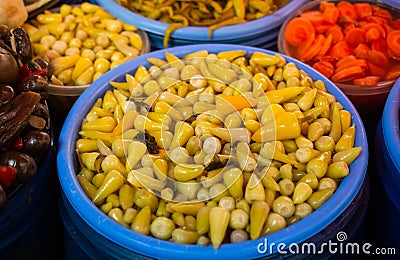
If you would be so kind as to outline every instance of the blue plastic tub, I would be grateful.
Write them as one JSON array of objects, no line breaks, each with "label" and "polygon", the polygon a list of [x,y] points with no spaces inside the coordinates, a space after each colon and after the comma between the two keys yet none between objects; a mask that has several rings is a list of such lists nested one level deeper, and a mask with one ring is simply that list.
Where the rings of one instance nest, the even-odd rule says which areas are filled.
[{"label": "blue plastic tub", "polygon": [[[199,44],[212,43],[220,43],[239,44],[251,46],[255,45],[248,44],[259,38],[262,33],[267,33],[273,31],[278,32],[280,26],[289,14],[310,0],[297,0],[290,2],[272,14],[259,19],[247,22],[243,24],[227,26],[217,29],[213,31],[212,38],[208,38],[208,27],[201,27],[191,26],[178,29],[171,34],[169,46],[177,46],[186,45],[185,42],[190,42]],[[94,2],[101,6],[114,16],[147,32],[152,46],[161,49],[166,28],[169,24],[141,16],[123,7],[114,1],[102,0],[95,0]]]},{"label": "blue plastic tub", "polygon": [[400,80],[398,80],[393,87],[386,102],[381,120],[376,132],[375,145],[375,157],[377,172],[382,188],[381,192],[377,193],[379,196],[379,201],[377,204],[377,211],[382,220],[382,225],[378,230],[378,240],[382,245],[395,246],[400,250],[400,227],[398,223],[400,216],[400,143],[399,120],[400,96]]},{"label": "blue plastic tub", "polygon": [[56,167],[56,144],[52,141],[48,151],[43,158],[38,168],[39,169],[34,179],[27,183],[8,201],[6,209],[0,215],[0,259],[20,259],[28,257],[32,259],[37,259],[41,258],[45,255],[51,257],[60,256],[60,250],[62,243],[59,238],[60,232],[63,232],[56,205],[55,195],[59,187],[57,182]]},{"label": "blue plastic tub", "polygon": [[[75,144],[82,120],[91,108],[96,99],[103,96],[106,91],[110,89],[109,81],[124,81],[126,73],[133,73],[140,65],[149,66],[147,58],[153,58],[164,59],[166,51],[180,57],[186,54],[205,49],[211,52],[218,52],[231,50],[244,49],[249,54],[255,51],[259,51],[271,54],[276,54],[274,52],[257,48],[235,45],[205,44],[176,47],[157,51],[140,56],[117,67],[100,78],[87,89],[78,99],[69,113],[61,131],[57,158],[58,172],[62,190],[65,197],[67,214],[73,221],[76,214],[80,217],[84,227],[75,226],[84,234],[94,233],[110,242],[107,243],[93,243],[97,251],[103,252],[106,244],[108,245],[107,253],[111,256],[121,252],[121,248],[128,252],[127,258],[142,255],[148,257],[162,259],[176,259],[184,257],[190,252],[190,259],[223,259],[232,258],[243,259],[268,257],[277,253],[276,247],[266,255],[258,253],[257,247],[265,241],[265,237],[256,240],[233,244],[223,244],[217,251],[211,246],[184,245],[160,240],[133,232],[112,220],[93,204],[83,191],[76,177],[78,166],[78,162],[75,153]],[[353,116],[353,122],[357,127],[356,146],[362,146],[363,150],[350,167],[351,173],[341,183],[338,189],[328,201],[312,214],[301,221],[268,236],[268,243],[278,244],[283,242],[287,245],[304,242],[313,237],[319,236],[319,243],[337,234],[329,231],[338,228],[334,221],[341,219],[342,224],[351,221],[351,217],[342,217],[360,206],[365,199],[357,199],[358,194],[362,193],[366,180],[366,172],[368,161],[368,144],[363,124],[357,111],[345,95],[329,81],[311,68],[289,57],[284,56],[288,62],[292,62],[311,76],[315,80],[323,80],[326,84],[327,88],[343,105]],[[355,220],[359,224],[362,220],[362,214],[355,214]],[[90,236],[89,241],[96,240]],[[354,230],[356,225],[349,227]]]}]

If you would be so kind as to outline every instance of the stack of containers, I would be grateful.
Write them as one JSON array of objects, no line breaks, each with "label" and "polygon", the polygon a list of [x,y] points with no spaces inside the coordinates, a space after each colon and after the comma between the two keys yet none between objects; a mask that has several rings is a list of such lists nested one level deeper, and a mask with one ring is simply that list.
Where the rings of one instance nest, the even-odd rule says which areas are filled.
[{"label": "stack of containers", "polygon": [[[189,26],[178,29],[172,33],[169,42],[169,47],[196,44],[216,43],[225,44],[238,44],[268,49],[276,46],[276,42],[278,37],[280,26],[291,13],[310,0],[298,0],[291,1],[274,13],[259,19],[240,24],[222,27],[213,31],[212,38],[208,38],[208,27],[201,27]],[[114,1],[100,0],[93,1],[101,6],[114,16],[147,32],[150,39],[151,44],[153,48],[160,49],[164,48],[163,43],[165,32],[169,24],[155,20],[136,14]]]},{"label": "stack of containers", "polygon": [[379,183],[382,189],[375,194],[379,195],[376,199],[376,212],[379,212],[374,216],[378,218],[376,223],[381,223],[377,229],[376,234],[376,240],[383,246],[398,246],[400,243],[399,233],[400,229],[398,222],[400,218],[400,143],[399,120],[400,98],[400,80],[398,80],[392,89],[385,104],[384,111],[376,132],[375,143],[375,160]]}]

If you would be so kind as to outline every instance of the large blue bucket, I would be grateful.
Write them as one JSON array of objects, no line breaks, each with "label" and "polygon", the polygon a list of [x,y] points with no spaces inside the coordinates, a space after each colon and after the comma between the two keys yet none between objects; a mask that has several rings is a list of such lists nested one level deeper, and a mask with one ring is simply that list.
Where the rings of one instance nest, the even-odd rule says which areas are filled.
[{"label": "large blue bucket", "polygon": [[[308,66],[289,57],[284,56],[288,62],[292,62],[307,73],[315,80],[319,79],[324,81],[328,90],[353,116],[353,122],[357,127],[356,146],[362,146],[362,151],[359,156],[350,166],[350,174],[342,181],[337,190],[328,201],[306,218],[282,230],[264,237],[254,240],[231,244],[223,244],[216,250],[211,246],[185,245],[157,239],[136,233],[112,220],[91,202],[82,189],[76,177],[78,171],[79,163],[76,157],[75,146],[82,120],[91,108],[96,99],[103,96],[106,91],[110,89],[109,81],[123,81],[127,73],[133,73],[140,65],[149,66],[148,58],[164,59],[166,51],[178,57],[201,50],[207,50],[214,53],[232,50],[243,49],[249,54],[258,51],[274,55],[271,51],[246,46],[214,44],[205,44],[176,47],[157,51],[140,56],[119,66],[106,74],[91,85],[78,99],[69,113],[61,131],[57,159],[58,172],[63,195],[63,205],[61,205],[61,213],[67,232],[70,231],[70,238],[79,233],[83,236],[75,236],[76,242],[87,255],[96,258],[101,254],[105,258],[138,258],[142,256],[159,259],[177,259],[188,256],[192,259],[248,259],[277,257],[278,251],[276,246],[266,252],[262,250],[267,241],[268,245],[284,243],[288,246],[293,243],[312,242],[317,246],[328,241],[334,242],[337,236],[339,242],[345,243],[355,236],[355,232],[363,220],[369,193],[366,177],[366,173],[368,162],[368,145],[365,130],[359,115],[349,99],[331,82]],[[91,243],[79,243],[82,237]],[[95,255],[90,254],[95,251]]]},{"label": "large blue bucket", "polygon": [[379,199],[376,204],[376,210],[379,214],[378,219],[379,227],[377,231],[377,241],[383,246],[393,246],[400,250],[400,227],[399,223],[400,217],[400,143],[399,120],[400,96],[400,80],[398,80],[393,87],[387,99],[381,121],[377,128],[375,142],[375,155],[376,167],[382,190],[376,193]]},{"label": "large blue bucket", "polygon": [[49,149],[38,166],[38,171],[34,179],[26,184],[8,201],[6,209],[0,215],[0,259],[23,259],[28,257],[31,259],[40,259],[44,257],[48,257],[53,258],[58,256],[62,256],[62,243],[60,233],[64,231],[60,227],[61,223],[57,209],[55,195],[59,187],[57,182],[56,167],[56,146],[54,142],[54,133],[51,131],[52,137]]}]

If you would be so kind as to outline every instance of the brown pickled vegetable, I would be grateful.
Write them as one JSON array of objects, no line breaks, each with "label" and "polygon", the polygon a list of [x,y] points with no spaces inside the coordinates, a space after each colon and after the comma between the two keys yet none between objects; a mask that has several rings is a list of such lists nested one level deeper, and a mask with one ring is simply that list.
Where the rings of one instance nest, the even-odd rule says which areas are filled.
[{"label": "brown pickled vegetable", "polygon": [[240,0],[221,1],[223,0],[209,1],[196,1],[176,0],[168,1],[164,0],[160,1],[148,1],[140,2],[128,0],[117,0],[116,2],[136,13],[151,19],[157,20],[162,22],[169,23],[165,33],[164,44],[164,48],[168,47],[168,40],[171,33],[177,29],[188,26],[199,26],[208,27],[208,37],[211,38],[212,31],[216,29],[224,26],[242,23],[264,17],[273,13],[289,1],[273,0],[264,1],[260,0],[252,0],[248,1]]},{"label": "brown pickled vegetable", "polygon": [[[326,91],[324,83],[320,81],[313,82],[305,72],[298,69],[295,64],[286,62],[279,54],[274,55],[258,52],[249,55],[241,50],[213,53],[204,50],[189,54],[181,59],[167,52],[164,60],[150,59],[151,69],[141,66],[131,74],[126,74],[126,82],[109,82],[113,89],[97,100],[83,121],[76,144],[82,164],[78,179],[86,193],[103,212],[110,212],[113,207],[125,212],[134,212],[135,217],[126,217],[131,223],[131,229],[140,233],[179,243],[211,244],[216,248],[229,241],[233,243],[256,238],[278,231],[306,217],[328,200],[336,189],[336,179],[345,178],[349,164],[353,161],[346,156],[336,156],[335,145],[345,133],[339,121],[340,111],[346,111],[336,98]],[[113,214],[112,219],[127,227],[126,221],[121,219],[121,214]],[[120,203],[111,203],[118,194]],[[200,85],[197,80],[204,80]]]}]

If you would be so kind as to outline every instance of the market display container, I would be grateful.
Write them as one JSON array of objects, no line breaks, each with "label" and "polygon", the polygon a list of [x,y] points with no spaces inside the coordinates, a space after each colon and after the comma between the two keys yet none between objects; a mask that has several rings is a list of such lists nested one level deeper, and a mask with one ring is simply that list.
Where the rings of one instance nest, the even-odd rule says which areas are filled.
[{"label": "market display container", "polygon": [[[76,177],[79,165],[76,157],[75,146],[82,120],[90,109],[97,98],[102,96],[110,88],[109,81],[123,81],[126,73],[132,73],[141,65],[150,66],[146,58],[164,59],[166,51],[178,57],[201,50],[206,50],[217,53],[223,51],[243,49],[249,54],[256,51],[273,54],[273,52],[261,49],[236,45],[213,45],[205,44],[176,47],[149,53],[127,62],[109,72],[92,84],[77,100],[71,110],[64,124],[60,135],[57,159],[59,179],[61,184],[62,194],[60,209],[66,231],[66,256],[72,256],[77,252],[82,256],[90,256],[96,258],[114,258],[118,259],[133,258],[142,258],[175,259],[184,257],[188,255],[193,259],[224,259],[228,258],[243,259],[269,257],[276,257],[278,253],[276,246],[269,252],[265,246],[282,243],[286,244],[307,242],[319,244],[332,240],[342,242],[357,240],[356,236],[363,233],[364,229],[362,225],[368,200],[369,190],[366,173],[368,161],[368,144],[363,124],[357,111],[345,95],[327,79],[307,66],[289,57],[284,56],[288,62],[292,62],[311,76],[315,80],[319,79],[324,81],[329,92],[333,94],[353,116],[353,121],[357,129],[355,145],[363,148],[359,156],[350,166],[350,173],[341,183],[337,190],[327,202],[306,218],[280,231],[258,239],[232,244],[223,244],[216,250],[211,246],[184,245],[160,240],[133,232],[112,220],[91,202],[82,189]],[[330,255],[325,250],[324,254]]]},{"label": "market display container", "polygon": [[[169,47],[193,44],[220,43],[223,44],[238,44],[257,47],[273,47],[276,43],[280,27],[287,16],[307,2],[307,0],[299,0],[297,1],[291,1],[281,8],[272,14],[246,23],[222,27],[213,31],[211,39],[208,36],[208,27],[202,27],[192,26],[180,28],[173,32],[169,40]],[[98,0],[94,1],[116,17],[130,24],[134,25],[148,33],[150,40],[151,46],[157,49],[164,49],[163,41],[165,32],[169,24],[144,17],[133,12],[114,1]]]},{"label": "market display container", "polygon": [[375,143],[375,159],[377,180],[381,189],[377,192],[378,196],[374,205],[376,208],[375,217],[379,223],[383,223],[375,231],[376,239],[380,246],[391,247],[398,247],[400,243],[400,239],[397,235],[400,229],[397,223],[400,216],[400,157],[399,149],[400,145],[399,120],[400,96],[400,81],[397,81],[390,93],[386,102],[381,120],[376,130]]},{"label": "market display container", "polygon": [[44,256],[52,258],[58,257],[62,249],[60,241],[63,231],[56,204],[56,196],[59,187],[56,174],[56,144],[54,138],[54,128],[51,131],[51,142],[38,167],[37,175],[29,182],[25,184],[13,194],[7,204],[6,208],[0,215],[0,258],[5,259],[20,259],[28,256],[32,258],[40,258]]},{"label": "market display container", "polygon": [[[388,95],[396,80],[397,79],[383,79],[380,77],[379,82],[371,85],[365,86],[358,85],[350,82],[334,82],[349,98],[365,121],[365,125],[371,123],[371,127],[366,126],[367,129],[376,129],[376,124],[380,117]],[[278,50],[282,53],[301,60],[294,46],[290,45],[285,38],[285,32],[287,27],[291,20],[301,16],[304,12],[319,10],[322,2],[332,3],[336,5],[343,1],[337,0],[329,0],[325,1],[311,1],[300,8],[293,11],[281,26],[280,34],[278,40]],[[395,20],[400,18],[400,11],[387,0],[387,4],[380,2],[368,0],[350,0],[349,3],[354,4],[366,3],[374,5],[384,9],[392,15],[392,19]],[[327,22],[321,21],[321,28],[326,31],[331,25]],[[384,34],[378,41],[386,42],[386,38],[390,31],[386,31]],[[364,42],[371,49],[377,48],[372,45],[372,41]],[[304,61],[311,66],[313,66],[317,60]],[[326,57],[327,61],[335,64],[337,60],[332,61],[331,58]],[[342,28],[346,28],[345,23],[341,23],[337,22]],[[333,47],[333,43],[327,52],[328,56]],[[385,69],[389,70],[399,65],[393,65],[390,67]],[[398,64],[397,58],[391,59]],[[350,48],[355,51],[356,45]],[[370,62],[369,58],[367,58],[367,62]],[[351,54],[356,56],[359,58],[356,54]],[[388,48],[386,44],[386,50]]]}]

